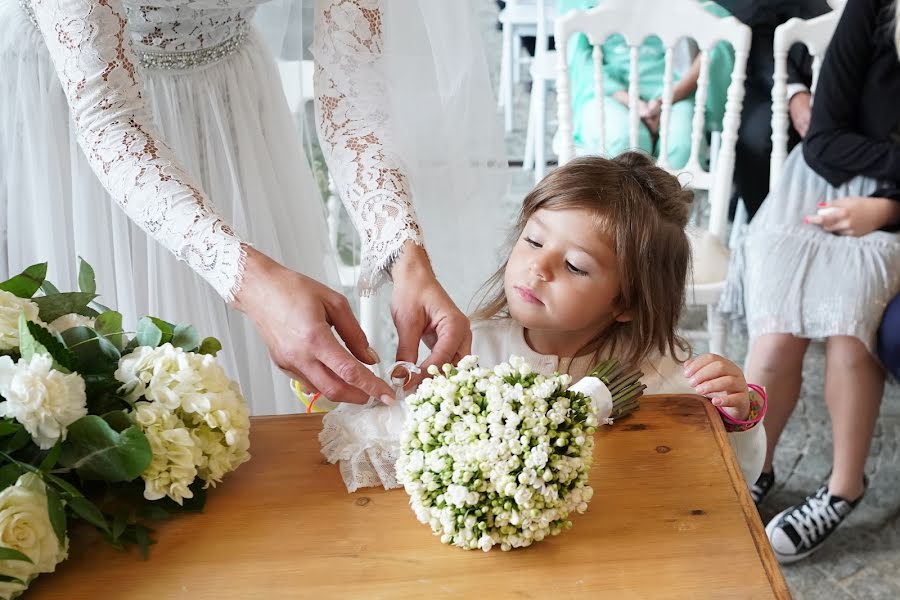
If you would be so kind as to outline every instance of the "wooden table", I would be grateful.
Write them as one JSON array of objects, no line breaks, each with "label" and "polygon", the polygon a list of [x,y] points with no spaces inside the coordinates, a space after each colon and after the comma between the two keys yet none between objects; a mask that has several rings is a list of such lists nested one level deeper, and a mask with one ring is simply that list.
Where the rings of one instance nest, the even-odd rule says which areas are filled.
[{"label": "wooden table", "polygon": [[162,524],[148,562],[135,553],[120,554],[96,540],[73,540],[70,557],[55,573],[41,576],[26,595],[26,599],[136,599],[411,598],[570,598],[574,597],[647,598],[790,598],[716,412],[707,403],[693,396],[646,397],[639,413],[599,433],[591,482],[596,492],[587,514],[576,517],[571,530],[526,549],[507,552],[465,551],[441,544],[427,526],[417,523],[403,490],[368,489],[348,495],[336,467],[323,462],[316,437],[322,420],[315,416],[262,417],[253,420],[251,460],[210,494],[205,514],[178,517]]}]

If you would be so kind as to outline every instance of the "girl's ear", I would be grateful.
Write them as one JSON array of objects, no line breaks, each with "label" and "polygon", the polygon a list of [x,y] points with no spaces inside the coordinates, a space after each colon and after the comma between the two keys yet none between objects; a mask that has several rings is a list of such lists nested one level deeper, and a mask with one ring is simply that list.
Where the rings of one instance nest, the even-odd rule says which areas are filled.
[{"label": "girl's ear", "polygon": [[628,310],[629,311],[624,311],[617,314],[614,318],[616,322],[624,323],[629,322],[633,320],[633,315],[632,311]]}]

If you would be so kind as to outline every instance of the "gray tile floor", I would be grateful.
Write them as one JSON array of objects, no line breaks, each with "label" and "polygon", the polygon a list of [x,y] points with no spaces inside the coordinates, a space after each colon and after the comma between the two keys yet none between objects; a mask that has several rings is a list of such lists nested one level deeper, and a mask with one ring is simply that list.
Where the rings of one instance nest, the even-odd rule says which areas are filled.
[{"label": "gray tile floor", "polygon": [[[900,455],[900,386],[891,383],[886,390],[867,468],[870,486],[864,501],[819,553],[801,562],[784,568],[784,573],[795,598],[812,600],[873,599],[900,599]],[[824,366],[824,347],[820,344],[812,344],[804,363],[804,381],[800,402],[782,438],[775,464],[778,479],[776,487],[761,508],[762,518],[766,519],[815,490],[831,469],[831,450],[830,422],[823,398]],[[492,1],[481,0],[478,14],[495,83],[499,72],[500,34],[495,28],[496,6]],[[515,130],[506,138],[510,160],[521,160],[524,146],[528,93],[524,82],[516,89]],[[513,168],[513,188],[508,202],[512,208],[532,186],[531,174]],[[746,331],[734,330],[729,339],[729,356],[739,364],[743,363],[747,350]],[[550,131],[555,127],[555,99],[550,92],[547,103]],[[689,313],[688,320],[703,318]],[[699,343],[697,350],[704,351]]]}]

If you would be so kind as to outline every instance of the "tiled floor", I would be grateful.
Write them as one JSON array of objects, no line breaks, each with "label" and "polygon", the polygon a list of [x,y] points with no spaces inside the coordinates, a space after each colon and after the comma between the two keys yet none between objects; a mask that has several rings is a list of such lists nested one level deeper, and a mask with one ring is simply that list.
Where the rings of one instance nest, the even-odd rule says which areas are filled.
[{"label": "tiled floor", "polygon": [[[871,484],[864,501],[819,553],[800,563],[785,567],[784,572],[795,598],[817,600],[900,598],[900,455],[900,386],[892,384],[887,387],[867,469]],[[830,422],[823,398],[824,350],[822,344],[813,344],[808,353],[804,365],[804,380],[800,402],[783,436],[776,459],[777,486],[761,508],[765,520],[814,490],[830,471],[831,457]],[[488,56],[492,63],[495,82],[499,70],[500,34],[495,28],[496,6],[487,0],[481,0],[478,9]],[[522,160],[528,95],[524,82],[516,90],[515,131],[506,138],[510,160]],[[532,183],[530,173],[514,168],[510,206],[526,194]],[[744,360],[747,349],[746,332],[734,331],[729,340],[729,355],[738,365]],[[555,112],[555,100],[552,93],[548,97],[548,114],[552,123]]]}]

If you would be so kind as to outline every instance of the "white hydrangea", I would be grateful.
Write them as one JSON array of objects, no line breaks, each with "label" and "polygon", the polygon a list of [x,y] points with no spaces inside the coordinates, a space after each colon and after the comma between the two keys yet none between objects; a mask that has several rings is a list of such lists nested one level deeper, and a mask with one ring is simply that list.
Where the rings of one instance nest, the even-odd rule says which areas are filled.
[{"label": "white hydrangea", "polygon": [[92,328],[95,326],[95,319],[75,313],[70,313],[59,317],[46,326],[50,331],[61,334],[69,329],[80,326]]},{"label": "white hydrangea", "polygon": [[36,354],[28,361],[20,358],[15,364],[9,356],[0,356],[0,409],[0,417],[10,417],[22,424],[41,449],[51,449],[59,439],[65,440],[68,426],[87,414],[85,382],[77,373],[65,374],[52,368],[53,360],[49,355]]},{"label": "white hydrangea", "polygon": [[[249,412],[237,384],[229,379],[215,357],[185,351],[168,343],[157,348],[140,347],[120,360],[115,376],[123,385],[121,389],[129,400],[136,402],[135,419],[149,436],[155,437],[161,453],[159,458],[154,447],[154,462],[143,475],[145,482],[145,498],[157,499],[165,495],[178,502],[193,496],[187,488],[198,476],[210,487],[249,459]],[[173,445],[177,443],[190,450],[178,453]]]},{"label": "white hydrangea", "polygon": [[0,290],[0,352],[17,349],[19,345],[19,316],[24,312],[26,320],[41,323],[38,318],[39,310],[38,306],[29,299],[20,298],[9,292]]},{"label": "white hydrangea", "polygon": [[594,431],[599,421],[588,397],[567,389],[572,379],[566,375],[547,377],[536,373],[520,356],[489,370],[479,367],[475,356],[466,356],[456,367],[430,368],[431,379],[426,379],[409,399],[409,410],[402,441],[402,453],[396,465],[398,476],[411,498],[411,505],[419,521],[430,525],[443,542],[464,548],[488,551],[497,544],[504,550],[530,545],[571,526],[568,516],[573,512],[584,512],[594,492],[587,482],[592,460]]},{"label": "white hydrangea", "polygon": [[157,500],[167,496],[179,504],[186,498],[192,498],[193,494],[189,488],[198,474],[197,465],[203,460],[201,449],[195,444],[189,428],[173,412],[161,404],[146,402],[138,402],[135,406],[133,417],[148,439],[152,454],[151,463],[141,475],[145,483],[144,497],[150,500]]}]

